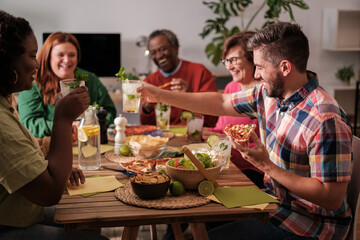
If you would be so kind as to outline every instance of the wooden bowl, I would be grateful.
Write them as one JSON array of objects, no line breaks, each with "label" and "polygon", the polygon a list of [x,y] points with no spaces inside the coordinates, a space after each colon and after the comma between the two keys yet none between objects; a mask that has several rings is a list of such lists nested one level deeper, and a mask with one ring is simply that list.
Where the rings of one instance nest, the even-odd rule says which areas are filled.
[{"label": "wooden bowl", "polygon": [[132,177],[130,180],[131,186],[135,194],[139,197],[143,199],[157,199],[163,197],[167,193],[170,183],[170,178],[165,182],[153,184],[149,183],[140,183],[132,181]]},{"label": "wooden bowl", "polygon": [[[177,180],[183,183],[184,187],[187,189],[191,190],[195,190],[198,188],[198,184],[202,181],[206,179],[205,178],[197,169],[195,170],[176,168],[168,165],[168,161],[166,164],[166,169],[167,173],[173,180]],[[221,165],[222,164],[217,163],[217,166],[212,168],[207,168],[206,171],[208,172],[216,179],[220,173]]]}]

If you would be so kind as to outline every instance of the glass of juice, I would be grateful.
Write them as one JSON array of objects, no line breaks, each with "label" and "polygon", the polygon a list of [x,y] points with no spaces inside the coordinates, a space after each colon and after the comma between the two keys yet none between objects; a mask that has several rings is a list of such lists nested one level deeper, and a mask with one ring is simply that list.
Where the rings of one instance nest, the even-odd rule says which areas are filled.
[{"label": "glass of juice", "polygon": [[139,111],[141,94],[136,92],[136,89],[140,87],[143,83],[139,80],[126,80],[122,82],[122,94],[123,100],[122,98],[123,104],[123,112],[132,113],[138,113]]},{"label": "glass of juice", "polygon": [[155,110],[156,120],[156,125],[161,129],[169,129],[170,124],[170,120],[171,106],[164,103],[157,103]]},{"label": "glass of juice", "polygon": [[193,143],[197,143],[201,142],[202,138],[202,129],[204,121],[204,119],[203,115],[195,114],[193,118],[187,120],[187,141]]}]

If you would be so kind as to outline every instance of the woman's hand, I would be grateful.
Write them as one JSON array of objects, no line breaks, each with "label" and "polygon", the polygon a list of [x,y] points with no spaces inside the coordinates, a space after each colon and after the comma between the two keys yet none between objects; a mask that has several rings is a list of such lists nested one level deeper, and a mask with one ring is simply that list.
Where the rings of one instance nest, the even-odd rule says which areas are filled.
[{"label": "woman's hand", "polygon": [[72,170],[69,180],[70,180],[71,185],[76,186],[74,185],[78,186],[80,185],[79,183],[80,181],[82,185],[83,184],[85,183],[85,176],[83,174],[82,170],[73,167]]},{"label": "woman's hand", "polygon": [[71,123],[81,114],[88,108],[88,104],[90,100],[88,92],[87,87],[79,87],[70,92],[69,94],[62,98],[57,101],[55,107],[56,108],[55,112],[54,121],[56,120],[55,116],[62,119],[66,121],[70,121]]}]

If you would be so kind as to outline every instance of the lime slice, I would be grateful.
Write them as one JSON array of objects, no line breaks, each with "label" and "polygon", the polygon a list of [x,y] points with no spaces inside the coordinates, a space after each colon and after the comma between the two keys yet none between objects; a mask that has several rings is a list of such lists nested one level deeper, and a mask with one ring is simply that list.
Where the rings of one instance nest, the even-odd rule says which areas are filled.
[{"label": "lime slice", "polygon": [[183,111],[181,114],[180,119],[183,123],[183,121],[191,120],[194,116],[195,115],[191,112],[187,111]]},{"label": "lime slice", "polygon": [[81,142],[86,142],[88,139],[88,137],[84,129],[80,128],[78,128],[78,140]]},{"label": "lime slice", "polygon": [[205,181],[200,182],[198,186],[198,191],[200,195],[206,197],[212,195],[214,191],[214,187],[211,181],[207,180],[203,180]]},{"label": "lime slice", "polygon": [[211,147],[216,146],[219,144],[220,140],[218,136],[216,135],[210,135],[207,140],[207,144]]}]

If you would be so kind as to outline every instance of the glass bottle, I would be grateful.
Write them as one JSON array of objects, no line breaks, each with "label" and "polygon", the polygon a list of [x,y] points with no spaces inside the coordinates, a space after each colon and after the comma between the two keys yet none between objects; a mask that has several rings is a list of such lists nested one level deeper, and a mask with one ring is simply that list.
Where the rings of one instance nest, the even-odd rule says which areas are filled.
[{"label": "glass bottle", "polygon": [[96,113],[96,107],[88,106],[90,107],[86,110],[78,128],[78,147],[79,151],[78,156],[79,165],[80,169],[85,170],[95,170],[99,169],[101,163],[100,150],[100,127]]}]

